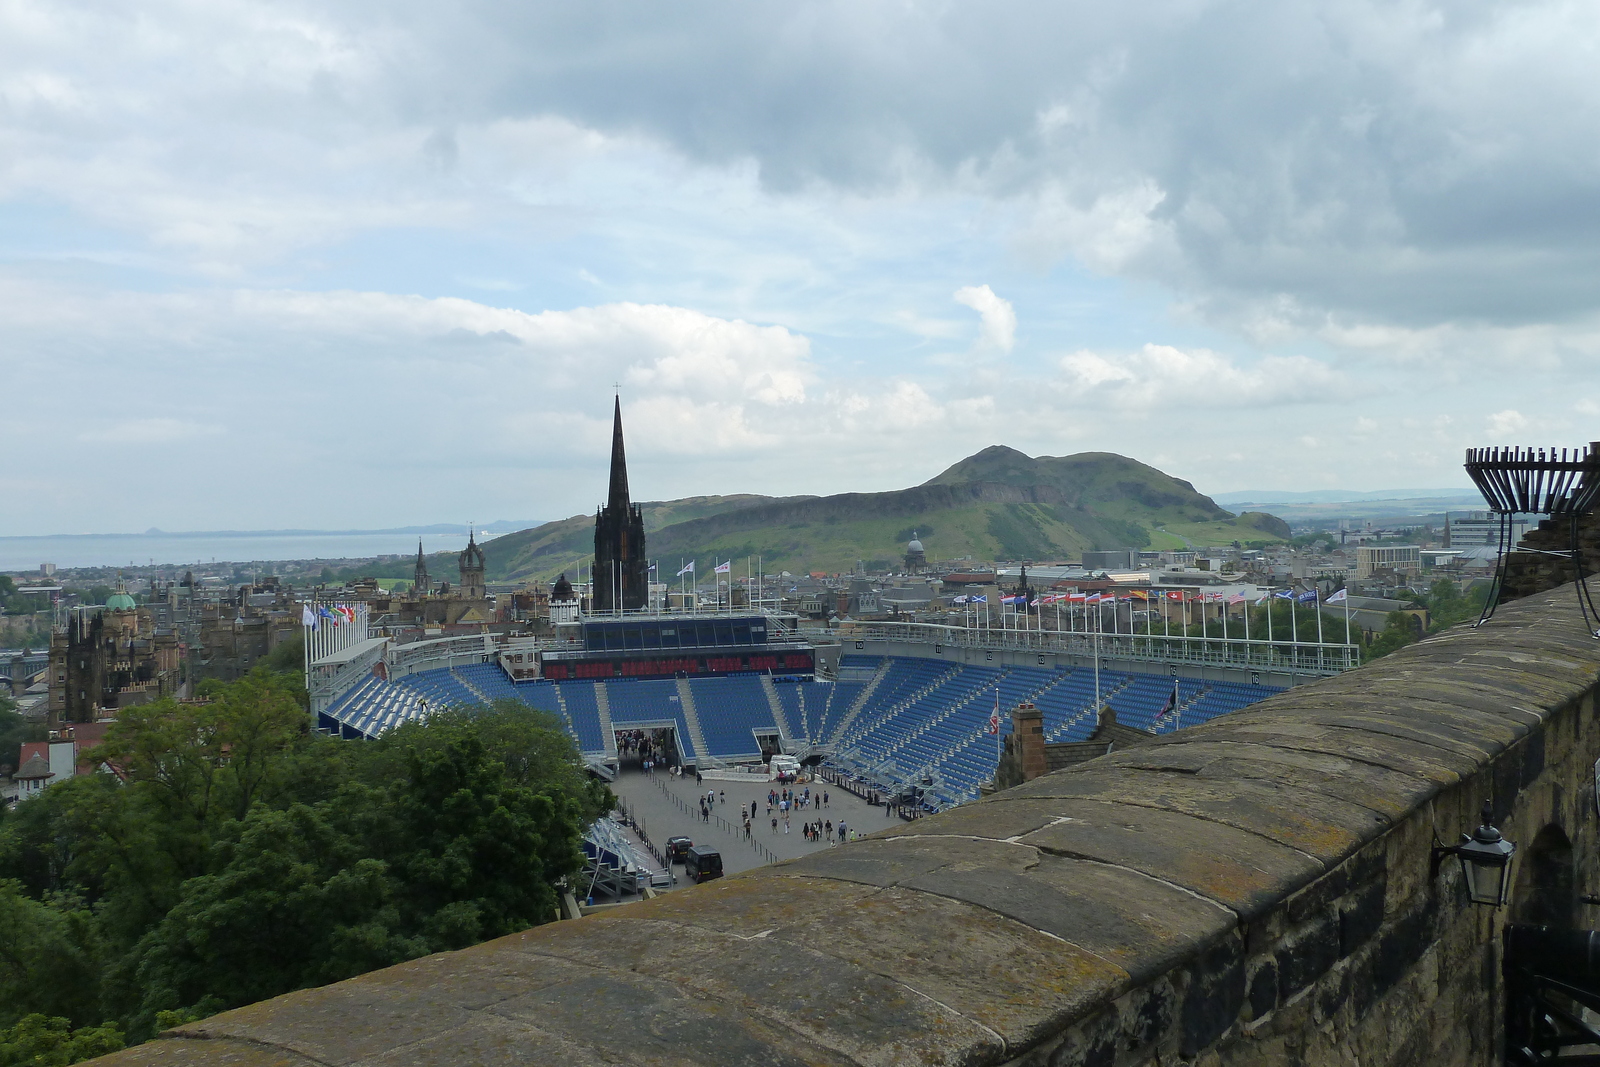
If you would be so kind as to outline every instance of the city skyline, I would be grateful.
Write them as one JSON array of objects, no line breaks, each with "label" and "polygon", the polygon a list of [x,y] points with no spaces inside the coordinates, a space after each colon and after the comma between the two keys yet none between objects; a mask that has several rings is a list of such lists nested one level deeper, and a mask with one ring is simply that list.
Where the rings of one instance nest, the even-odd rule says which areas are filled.
[{"label": "city skyline", "polygon": [[1462,485],[1461,448],[1484,444],[1579,445],[1598,435],[1596,245],[1594,13],[1561,7],[1293,6],[1262,14],[1219,4],[1107,12],[1087,6],[781,8],[553,9],[310,6],[189,8],[158,3],[139,14],[27,6],[0,13],[0,142],[0,370],[21,387],[0,427],[2,535],[68,531],[379,528],[466,515],[576,515],[601,501],[613,384],[620,383],[637,497],[875,491],[917,484],[990,443],[1046,455],[1117,451],[1216,493]]}]

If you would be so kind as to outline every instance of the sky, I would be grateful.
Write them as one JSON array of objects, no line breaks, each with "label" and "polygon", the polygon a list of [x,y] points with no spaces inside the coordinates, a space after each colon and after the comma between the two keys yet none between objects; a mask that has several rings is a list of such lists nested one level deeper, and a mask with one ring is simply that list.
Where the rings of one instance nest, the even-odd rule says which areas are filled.
[{"label": "sky", "polygon": [[1581,445],[1600,432],[1600,6],[1577,3],[967,3],[556,3],[153,0],[137,5],[0,0],[0,534],[204,529],[351,528],[576,514],[603,497],[613,390],[622,396],[634,498],[887,490],[917,484],[991,443],[1040,456],[1107,450],[1142,459],[1209,492],[1464,485],[1462,449],[1485,444]]}]

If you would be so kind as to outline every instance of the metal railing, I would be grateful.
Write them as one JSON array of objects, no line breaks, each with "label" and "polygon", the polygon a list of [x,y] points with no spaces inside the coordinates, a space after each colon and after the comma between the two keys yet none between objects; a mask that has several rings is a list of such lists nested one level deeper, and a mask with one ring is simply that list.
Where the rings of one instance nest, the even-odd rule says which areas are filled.
[{"label": "metal railing", "polygon": [[742,826],[737,826],[713,812],[707,811],[703,817],[699,809],[692,807],[679,796],[660,778],[655,778],[655,784],[687,815],[716,825],[729,835],[749,846],[768,864],[775,863],[781,860],[778,856],[755,839],[753,833],[747,837],[743,832]]},{"label": "metal railing", "polygon": [[1360,665],[1360,647],[1352,643],[1314,642],[1215,635],[1206,637],[1153,634],[1105,633],[1036,629],[973,628],[923,623],[859,622],[838,632],[848,646],[848,642],[891,641],[996,651],[1033,652],[1193,666],[1214,666],[1317,675],[1337,674]]}]

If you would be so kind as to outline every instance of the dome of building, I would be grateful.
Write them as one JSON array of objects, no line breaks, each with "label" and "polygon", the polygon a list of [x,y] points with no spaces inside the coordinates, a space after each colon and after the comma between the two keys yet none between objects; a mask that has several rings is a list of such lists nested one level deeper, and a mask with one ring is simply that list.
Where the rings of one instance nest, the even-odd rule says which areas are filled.
[{"label": "dome of building", "polygon": [[136,609],[137,605],[133,597],[128,593],[124,582],[119,579],[116,589],[107,599],[105,606],[107,610],[118,611]]},{"label": "dome of building", "polygon": [[576,599],[572,586],[564,571],[554,585],[551,596],[552,600],[565,602]]},{"label": "dome of building", "polygon": [[914,535],[913,539],[908,544],[907,549],[908,553],[924,553],[924,547],[920,540]]}]

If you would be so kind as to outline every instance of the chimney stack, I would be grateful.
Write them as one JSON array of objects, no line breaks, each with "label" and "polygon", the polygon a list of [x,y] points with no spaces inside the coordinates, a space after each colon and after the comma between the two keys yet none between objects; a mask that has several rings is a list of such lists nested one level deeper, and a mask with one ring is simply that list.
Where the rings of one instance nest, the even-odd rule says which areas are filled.
[{"label": "chimney stack", "polygon": [[1030,702],[1022,702],[1013,711],[1013,742],[1016,748],[1019,769],[1024,782],[1032,780],[1044,774],[1047,769],[1045,756],[1042,712]]}]

